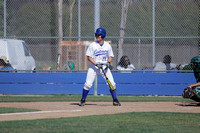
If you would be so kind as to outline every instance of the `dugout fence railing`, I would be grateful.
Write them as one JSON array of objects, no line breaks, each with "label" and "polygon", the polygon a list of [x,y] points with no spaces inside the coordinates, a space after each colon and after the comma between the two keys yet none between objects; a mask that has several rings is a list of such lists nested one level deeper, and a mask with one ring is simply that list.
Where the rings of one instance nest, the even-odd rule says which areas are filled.
[{"label": "dugout fence railing", "polygon": [[[5,95],[12,94],[16,95],[33,94],[40,94],[38,95],[46,94],[44,95],[51,94],[66,94],[68,95],[73,94],[77,94],[81,95],[87,72],[56,72],[58,73],[52,72],[42,72],[28,73],[22,72],[24,73],[1,73],[0,80],[1,89],[0,90],[0,94],[7,94]],[[174,95],[180,96],[185,88],[191,84],[196,82],[193,73],[183,72],[170,72],[166,73],[156,72],[144,72],[140,71],[142,72],[126,73],[112,72],[116,83],[117,89],[117,94],[120,95]],[[94,85],[90,90],[89,94],[94,95],[110,95],[109,88],[106,84],[105,80],[100,76],[98,77],[97,92],[93,89]]]}]

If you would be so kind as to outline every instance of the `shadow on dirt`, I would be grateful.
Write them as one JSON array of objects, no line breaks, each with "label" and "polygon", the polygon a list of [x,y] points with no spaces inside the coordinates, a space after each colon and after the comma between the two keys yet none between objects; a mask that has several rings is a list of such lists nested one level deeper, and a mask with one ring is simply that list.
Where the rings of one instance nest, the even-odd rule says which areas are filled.
[{"label": "shadow on dirt", "polygon": [[[79,106],[79,103],[72,103],[69,105],[74,105]],[[96,104],[90,104],[86,103],[85,105],[98,105]]]},{"label": "shadow on dirt", "polygon": [[[111,104],[107,104],[106,102],[106,104],[102,103],[94,104],[96,103],[85,103],[85,106],[113,106],[111,102]],[[74,105],[79,106],[79,103],[72,103],[69,105]]]},{"label": "shadow on dirt", "polygon": [[200,107],[200,103],[198,102],[193,102],[191,103],[187,102],[185,103],[177,104],[175,105],[182,106],[189,106],[196,107]]}]

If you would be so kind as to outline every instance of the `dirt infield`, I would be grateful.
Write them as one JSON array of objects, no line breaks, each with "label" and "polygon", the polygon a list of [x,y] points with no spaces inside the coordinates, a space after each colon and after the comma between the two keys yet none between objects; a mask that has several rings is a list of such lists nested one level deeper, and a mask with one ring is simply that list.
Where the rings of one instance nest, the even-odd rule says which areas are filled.
[{"label": "dirt infield", "polygon": [[0,107],[8,107],[21,108],[34,109],[38,109],[42,111],[32,112],[8,113],[4,114],[0,114],[0,121],[21,120],[39,119],[50,118],[72,117],[81,116],[95,115],[110,114],[120,113],[131,112],[173,112],[194,113],[200,113],[200,107],[197,103],[179,102],[121,102],[122,106],[112,106],[112,102],[87,102],[85,106],[82,107],[78,106],[78,102],[14,102],[10,103],[6,102],[4,103],[0,103]]}]

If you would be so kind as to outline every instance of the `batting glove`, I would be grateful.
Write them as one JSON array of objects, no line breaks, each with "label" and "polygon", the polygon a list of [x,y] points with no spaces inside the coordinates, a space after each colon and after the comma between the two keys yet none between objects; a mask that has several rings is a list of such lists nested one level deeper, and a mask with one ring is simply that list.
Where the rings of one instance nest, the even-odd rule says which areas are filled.
[{"label": "batting glove", "polygon": [[102,68],[102,64],[97,63],[96,65],[98,68],[98,69]]},{"label": "batting glove", "polygon": [[110,64],[110,62],[108,62],[104,65],[106,65],[105,71],[106,70],[109,68],[111,71],[112,66]]}]

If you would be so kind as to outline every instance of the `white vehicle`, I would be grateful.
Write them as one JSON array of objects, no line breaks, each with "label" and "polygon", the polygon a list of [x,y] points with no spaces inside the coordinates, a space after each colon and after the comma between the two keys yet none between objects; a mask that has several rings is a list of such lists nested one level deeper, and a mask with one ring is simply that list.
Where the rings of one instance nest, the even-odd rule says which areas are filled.
[{"label": "white vehicle", "polygon": [[3,56],[7,57],[7,59],[14,69],[19,70],[34,70],[36,69],[35,62],[34,58],[32,57],[30,52],[26,45],[26,43],[24,41],[15,39],[0,39],[0,57]]}]

